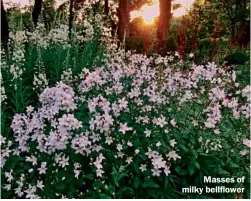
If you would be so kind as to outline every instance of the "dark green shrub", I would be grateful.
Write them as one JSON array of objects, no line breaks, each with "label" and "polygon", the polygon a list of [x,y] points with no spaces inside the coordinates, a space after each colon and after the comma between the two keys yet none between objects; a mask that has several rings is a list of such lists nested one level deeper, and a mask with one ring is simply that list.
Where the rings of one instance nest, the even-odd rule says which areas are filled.
[{"label": "dark green shrub", "polygon": [[174,52],[178,50],[178,45],[177,41],[174,36],[170,36],[167,40],[166,45],[166,52]]},{"label": "dark green shrub", "polygon": [[143,53],[145,51],[144,44],[144,38],[141,36],[132,36],[134,37],[129,37],[126,41],[126,50],[136,50],[137,53]]}]

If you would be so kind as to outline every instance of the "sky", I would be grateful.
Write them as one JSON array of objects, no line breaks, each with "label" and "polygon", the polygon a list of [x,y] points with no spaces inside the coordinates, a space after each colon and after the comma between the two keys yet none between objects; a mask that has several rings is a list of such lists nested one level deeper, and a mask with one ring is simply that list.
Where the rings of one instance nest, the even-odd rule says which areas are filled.
[{"label": "sky", "polygon": [[[21,8],[32,4],[34,3],[34,0],[3,0],[3,2],[6,9],[8,6],[6,3],[12,3],[19,4]],[[56,0],[56,7],[58,7],[58,5],[59,5],[63,2],[67,0]]]},{"label": "sky", "polygon": [[[133,19],[137,17],[142,16],[144,19],[146,23],[151,23],[155,17],[157,17],[159,14],[159,4],[158,6],[159,0],[153,0],[153,4],[152,6],[148,6],[146,5],[142,7],[140,11],[135,11],[131,12],[131,18]],[[183,6],[182,7],[177,9],[174,11],[173,10],[173,15],[174,17],[178,17],[184,15],[194,2],[196,0],[174,0],[175,3],[179,3]],[[3,0],[5,8],[6,8],[10,7],[5,3],[14,3],[20,5],[21,8],[31,4],[32,3],[33,5],[34,0]],[[56,0],[56,7],[58,7],[61,3],[65,1],[66,0]]]}]

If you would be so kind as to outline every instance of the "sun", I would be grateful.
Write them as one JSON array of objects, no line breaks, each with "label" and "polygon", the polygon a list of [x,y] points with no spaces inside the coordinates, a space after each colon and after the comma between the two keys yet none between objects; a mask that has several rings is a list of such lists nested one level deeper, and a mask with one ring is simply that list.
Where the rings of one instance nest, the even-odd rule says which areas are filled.
[{"label": "sun", "polygon": [[153,5],[145,5],[140,8],[140,10],[133,11],[130,13],[131,19],[132,20],[139,17],[142,17],[145,23],[147,24],[151,24],[153,23],[155,18],[159,16],[159,7],[158,0],[154,0],[152,4]]},{"label": "sun", "polygon": [[158,4],[153,4],[155,5],[149,6],[146,5],[141,8],[142,10],[142,16],[146,24],[151,24],[153,23],[155,18],[158,17],[159,13],[159,11]]},{"label": "sun", "polygon": [[[146,24],[151,24],[153,23],[155,18],[159,16],[159,0],[153,0],[152,3],[152,5],[145,5],[140,8],[140,10],[134,11],[133,11],[130,13],[131,19],[132,20],[141,16]],[[182,7],[172,11],[173,17],[180,17],[186,14],[187,12],[191,7],[195,0],[176,0],[173,2],[181,4]]]}]

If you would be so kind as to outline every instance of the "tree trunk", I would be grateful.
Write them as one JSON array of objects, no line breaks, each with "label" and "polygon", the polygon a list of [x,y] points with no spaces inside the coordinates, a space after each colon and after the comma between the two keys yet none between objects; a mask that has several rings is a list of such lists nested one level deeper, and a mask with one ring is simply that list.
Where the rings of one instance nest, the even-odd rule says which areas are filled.
[{"label": "tree trunk", "polygon": [[213,60],[217,52],[217,46],[216,48],[217,42],[218,41],[216,41],[219,36],[220,25],[220,21],[217,19],[215,23],[215,27],[213,31],[212,38],[212,49],[210,54],[210,58],[209,61],[212,62],[213,62]]},{"label": "tree trunk", "polygon": [[164,50],[166,43],[168,32],[168,28],[169,22],[171,18],[171,4],[172,0],[159,0],[159,9],[160,11],[158,24],[157,35],[158,41],[156,49],[157,53],[162,54],[164,53]]},{"label": "tree trunk", "polygon": [[70,0],[69,13],[69,38],[71,38],[71,32],[73,20],[73,0]]},{"label": "tree trunk", "polygon": [[5,9],[4,11],[3,0],[1,0],[1,39],[6,49],[9,37],[9,28],[7,19]]},{"label": "tree trunk", "polygon": [[35,0],[34,7],[32,13],[32,17],[35,28],[36,27],[38,22],[38,18],[41,12],[42,8],[42,0]]},{"label": "tree trunk", "polygon": [[120,0],[118,10],[119,25],[118,26],[118,35],[120,40],[122,41],[126,39],[129,34],[129,25],[130,19],[129,8],[129,4],[128,0]]},{"label": "tree trunk", "polygon": [[108,0],[104,0],[105,4],[104,6],[104,10],[106,21],[109,19],[109,7]]}]

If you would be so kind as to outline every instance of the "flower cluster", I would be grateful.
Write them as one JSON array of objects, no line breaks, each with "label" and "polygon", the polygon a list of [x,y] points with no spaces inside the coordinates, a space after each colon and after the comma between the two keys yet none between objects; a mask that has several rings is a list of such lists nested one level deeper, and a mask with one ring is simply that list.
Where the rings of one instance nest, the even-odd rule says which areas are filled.
[{"label": "flower cluster", "polygon": [[[99,180],[103,186],[111,186],[111,174],[115,167],[121,166],[126,167],[122,170],[129,172],[128,180],[132,179],[136,174],[140,177],[155,179],[160,179],[164,176],[168,177],[182,161],[184,155],[183,150],[192,149],[196,156],[195,143],[199,144],[200,152],[209,153],[219,153],[231,143],[227,139],[223,147],[223,140],[218,137],[227,134],[232,131],[227,128],[230,120],[246,122],[250,115],[250,105],[246,102],[250,100],[250,86],[240,87],[236,82],[236,78],[213,63],[209,63],[205,66],[192,64],[190,70],[186,72],[179,68],[172,68],[173,57],[169,56],[148,57],[141,55],[127,53],[125,60],[116,55],[104,66],[91,70],[84,68],[81,73],[76,79],[72,80],[71,69],[67,70],[62,77],[66,83],[58,82],[55,87],[46,87],[39,96],[40,107],[35,109],[31,106],[26,108],[26,113],[14,115],[11,126],[13,133],[13,142],[1,136],[1,167],[4,171],[4,190],[14,192],[15,196],[22,198],[47,198],[43,192],[47,191],[56,198],[69,197],[69,193],[65,196],[66,188],[62,183],[71,184],[76,190],[74,197],[79,197],[89,192],[81,190],[90,184],[89,180],[96,179],[92,184],[95,191],[94,183]],[[238,152],[243,158],[249,152],[245,147],[250,147],[250,140],[245,135],[240,135],[236,141],[241,148]],[[19,165],[14,165],[7,169],[8,165],[13,160],[20,160],[20,165],[24,165],[24,171],[17,171]],[[189,138],[189,143],[183,143]],[[193,139],[194,135],[199,139]],[[113,182],[117,182],[116,176]],[[245,146],[244,151],[241,146]]]}]

